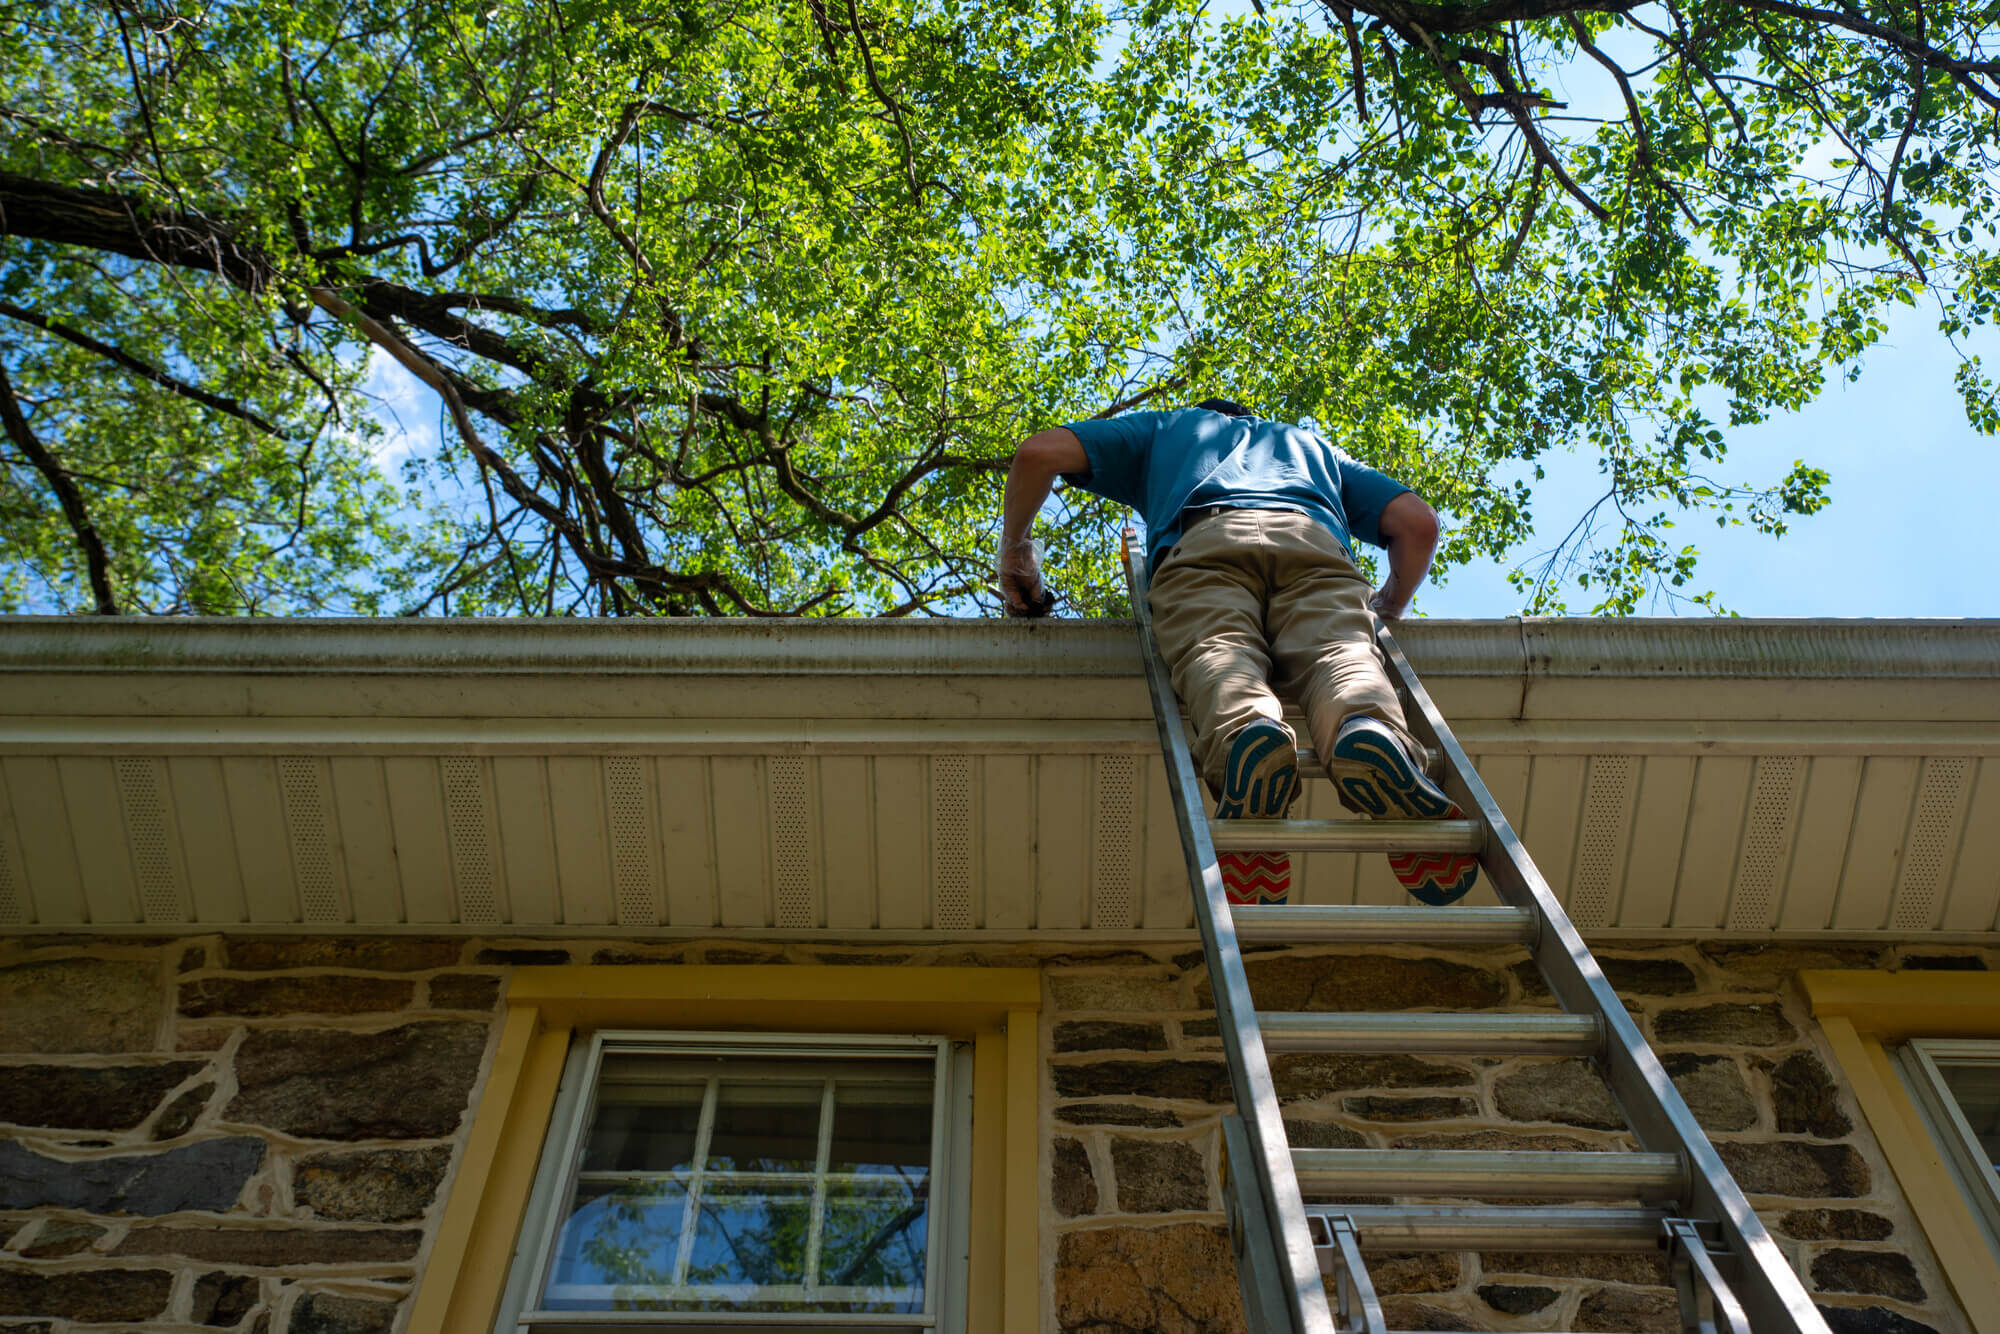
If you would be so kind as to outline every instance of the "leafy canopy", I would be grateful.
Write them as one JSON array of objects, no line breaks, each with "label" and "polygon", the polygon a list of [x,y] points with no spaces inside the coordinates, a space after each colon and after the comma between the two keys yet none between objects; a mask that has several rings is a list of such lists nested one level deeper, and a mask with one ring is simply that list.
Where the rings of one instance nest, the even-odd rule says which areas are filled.
[{"label": "leafy canopy", "polygon": [[[1614,613],[1692,579],[1696,549],[1671,532],[1690,513],[1775,532],[1824,503],[1826,475],[1803,461],[1783,478],[1726,478],[1728,429],[1800,406],[1882,334],[1885,306],[1932,296],[1947,336],[1967,338],[1994,313],[1995,0],[1711,0],[1312,4],[1218,18],[1194,0],[1103,10],[1089,0],[725,0],[665,7],[612,0],[6,1],[0,52],[0,416],[6,428],[0,595],[10,609],[733,614],[951,611],[993,603],[985,588],[1001,478],[1014,441],[1043,425],[1220,393],[1319,429],[1454,514],[1445,562],[1514,551],[1528,534],[1539,459],[1575,447],[1600,460],[1605,498],[1523,582],[1541,609],[1561,606],[1565,571]],[[1109,507],[1070,491],[1043,528],[1077,611],[1118,608]],[[392,471],[366,383],[387,360],[415,374],[438,407],[439,435]],[[1969,356],[1959,379],[1974,424],[2000,424],[1990,376]]]}]

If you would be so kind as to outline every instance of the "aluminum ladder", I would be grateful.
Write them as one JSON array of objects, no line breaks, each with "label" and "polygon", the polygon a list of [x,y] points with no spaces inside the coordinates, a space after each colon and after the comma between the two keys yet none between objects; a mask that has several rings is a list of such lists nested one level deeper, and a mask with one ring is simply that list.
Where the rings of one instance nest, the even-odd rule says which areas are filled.
[{"label": "aluminum ladder", "polygon": [[[1362,1253],[1368,1250],[1667,1251],[1688,1334],[1829,1334],[1803,1286],[1745,1199],[1386,628],[1376,636],[1418,739],[1443,754],[1442,786],[1470,819],[1429,821],[1212,820],[1168,673],[1153,637],[1143,549],[1128,526],[1122,553],[1236,1106],[1224,1123],[1227,1203],[1246,1317],[1253,1334],[1388,1334]],[[1269,1061],[1271,1052],[1586,1055],[1594,1059],[1641,1148],[1633,1153],[1289,1148]],[[1240,951],[1242,942],[1524,944],[1564,1014],[1366,1012],[1256,1013]],[[1230,906],[1216,862],[1216,851],[1471,852],[1507,907]],[[1348,1197],[1547,1198],[1638,1201],[1637,1206],[1497,1206],[1307,1203]]]}]

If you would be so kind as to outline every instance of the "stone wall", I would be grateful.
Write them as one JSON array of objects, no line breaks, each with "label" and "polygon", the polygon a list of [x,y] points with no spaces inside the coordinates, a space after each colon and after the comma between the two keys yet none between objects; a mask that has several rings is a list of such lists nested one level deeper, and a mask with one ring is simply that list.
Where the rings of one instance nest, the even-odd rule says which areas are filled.
[{"label": "stone wall", "polygon": [[10,942],[0,963],[0,1331],[45,1334],[73,1325],[244,1330],[252,1334],[388,1334],[418,1271],[485,1059],[503,975],[495,966],[460,966],[468,947],[454,940],[359,939],[120,942],[31,938]]},{"label": "stone wall", "polygon": [[[1139,947],[815,945],[233,937],[164,941],[29,937],[0,945],[0,1334],[108,1334],[107,1328],[255,1334],[392,1334],[423,1263],[476,1101],[506,975],[517,964],[859,964],[1041,966],[1046,979],[1043,1027],[1045,1329],[1054,1334],[1232,1334],[1243,1329],[1220,1197],[1218,1120],[1230,1101],[1198,952]],[[1839,1334],[1956,1334],[1963,1321],[1884,1162],[1789,983],[1799,967],[1988,967],[2000,950],[1679,946],[1602,950],[1600,958]],[[1603,1087],[1580,1061],[1293,1056],[1275,1062],[1296,1142],[1327,1146],[1611,1148],[1625,1143]],[[1663,1267],[1650,1256],[1578,1258],[1491,1253],[1384,1257],[1374,1270],[1396,1328],[1644,1331],[1677,1329]],[[1275,1010],[1549,1005],[1520,953],[1313,948],[1253,952],[1250,966],[1260,1005]]]},{"label": "stone wall", "polygon": [[[1713,944],[1599,950],[1599,958],[1706,1131],[1804,1279],[1835,1334],[1959,1334],[1964,1318],[1857,1107],[1835,1080],[1833,1061],[1790,981],[1799,968],[1981,968],[2000,963],[2000,951],[1930,948],[1744,946]],[[1230,1098],[1199,953],[1160,953],[1145,963],[1049,967],[1044,1028],[1050,1114],[1045,1210],[1056,1328],[1064,1334],[1231,1334],[1244,1329],[1222,1212],[1218,1120]],[[1277,1056],[1272,1066],[1294,1145],[1326,1147],[1612,1149],[1631,1146],[1608,1091],[1587,1062],[1559,1059],[1312,1055]],[[1391,1329],[1679,1331],[1677,1308],[1664,1262],[1650,1255],[1572,1256],[1493,1252],[1379,1257],[1371,1267]],[[1298,947],[1252,951],[1246,963],[1261,1010],[1552,1008],[1539,976],[1520,952]]]}]

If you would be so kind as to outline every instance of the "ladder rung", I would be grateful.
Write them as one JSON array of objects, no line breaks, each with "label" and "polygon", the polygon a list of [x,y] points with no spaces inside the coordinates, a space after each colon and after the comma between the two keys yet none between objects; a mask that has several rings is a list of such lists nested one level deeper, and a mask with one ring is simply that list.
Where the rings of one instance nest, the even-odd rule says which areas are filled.
[{"label": "ladder rung", "polygon": [[1479,853],[1485,846],[1482,826],[1471,820],[1349,820],[1323,821],[1289,820],[1210,820],[1212,845],[1218,850],[1326,852],[1370,852]]},{"label": "ladder rung", "polygon": [[1258,1021],[1268,1052],[1539,1054],[1543,1055],[1595,1055],[1602,1042],[1600,1021],[1593,1015],[1399,1012],[1295,1012],[1261,1014]]},{"label": "ladder rung", "polygon": [[1532,943],[1535,931],[1534,916],[1527,909],[1508,907],[1339,906],[1250,906],[1233,908],[1232,918],[1239,941],[1246,943],[1328,941],[1345,943],[1418,942],[1427,944],[1506,943]]},{"label": "ladder rung", "polygon": [[1537,1252],[1657,1251],[1662,1233],[1665,1211],[1645,1208],[1351,1205],[1308,1205],[1307,1212],[1316,1245],[1324,1245],[1328,1230],[1318,1220],[1343,1213],[1353,1218],[1363,1249],[1378,1251],[1449,1250],[1486,1250]]},{"label": "ladder rung", "polygon": [[1673,1200],[1684,1185],[1680,1160],[1675,1155],[1652,1153],[1346,1149],[1295,1149],[1292,1156],[1302,1191],[1309,1196],[1368,1196],[1422,1194],[1477,1197],[1516,1196],[1605,1199]]}]

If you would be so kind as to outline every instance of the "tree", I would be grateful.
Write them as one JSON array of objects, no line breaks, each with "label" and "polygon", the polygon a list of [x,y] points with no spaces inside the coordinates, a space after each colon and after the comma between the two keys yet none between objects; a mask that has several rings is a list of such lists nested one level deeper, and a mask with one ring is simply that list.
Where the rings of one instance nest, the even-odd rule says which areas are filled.
[{"label": "tree", "polygon": [[[734,614],[953,611],[984,599],[998,479],[1013,441],[1038,425],[1223,392],[1321,428],[1456,514],[1447,559],[1512,550],[1528,531],[1534,461],[1554,447],[1592,448],[1606,468],[1605,506],[1557,553],[1613,612],[1691,577],[1694,551],[1665,532],[1684,510],[1775,530],[1823,502],[1825,475],[1810,467],[1742,486],[1715,479],[1731,426],[1800,405],[1880,335],[1884,303],[1936,293],[1948,334],[1966,335],[1992,311],[1993,5],[1705,0],[1650,6],[1507,0],[1475,5],[1337,4],[1213,21],[1194,0],[1155,0],[1109,17],[1085,2],[969,6],[954,0],[739,0],[661,10],[620,0],[298,0],[283,7],[164,0],[9,5],[0,51],[0,372],[8,470],[3,562],[14,606]],[[442,443],[400,488],[376,466],[363,384],[372,358],[398,361],[438,396]],[[1110,511],[1075,492],[1050,537],[1077,610],[1117,608]],[[1554,79],[1600,71],[1611,116],[1567,121]],[[1975,423],[1996,424],[1992,386],[1971,358],[1960,377]]]}]

